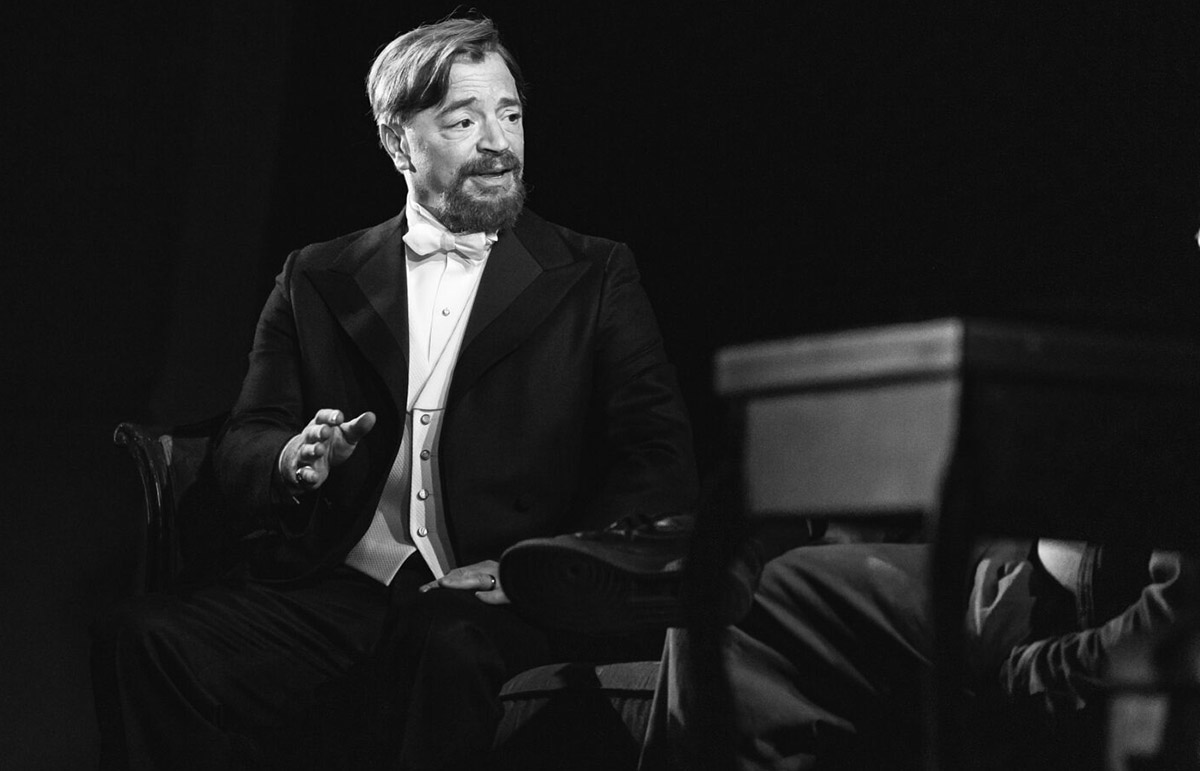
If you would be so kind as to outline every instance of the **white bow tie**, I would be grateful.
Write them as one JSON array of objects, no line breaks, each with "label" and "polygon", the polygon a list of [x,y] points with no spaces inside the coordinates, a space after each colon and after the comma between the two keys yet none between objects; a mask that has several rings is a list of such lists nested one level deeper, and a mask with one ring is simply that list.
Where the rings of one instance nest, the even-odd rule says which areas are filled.
[{"label": "white bow tie", "polygon": [[427,222],[417,220],[410,223],[409,227],[403,238],[406,244],[417,254],[423,257],[439,251],[446,252],[454,251],[470,261],[478,262],[487,256],[490,245],[494,238],[483,232],[464,234],[451,234]]}]

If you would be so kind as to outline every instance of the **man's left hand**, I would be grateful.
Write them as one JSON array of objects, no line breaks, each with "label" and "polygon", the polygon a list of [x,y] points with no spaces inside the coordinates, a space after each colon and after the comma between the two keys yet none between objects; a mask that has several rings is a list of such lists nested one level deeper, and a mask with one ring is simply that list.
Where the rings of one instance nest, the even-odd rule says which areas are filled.
[{"label": "man's left hand", "polygon": [[481,562],[451,570],[441,578],[420,587],[421,592],[442,588],[474,591],[476,596],[483,602],[495,605],[510,603],[499,582],[499,566],[496,560],[486,560]]}]

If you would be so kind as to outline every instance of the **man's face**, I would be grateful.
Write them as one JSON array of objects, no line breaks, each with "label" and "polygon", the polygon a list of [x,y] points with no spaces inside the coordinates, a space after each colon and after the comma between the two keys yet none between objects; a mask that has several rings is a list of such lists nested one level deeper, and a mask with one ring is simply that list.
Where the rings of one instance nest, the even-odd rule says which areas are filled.
[{"label": "man's face", "polygon": [[402,171],[417,200],[452,232],[496,231],[515,222],[525,199],[522,172],[524,157],[523,115],[514,79],[500,55],[490,52],[480,62],[460,61],[451,66],[447,93],[441,104],[418,113],[404,125],[395,148],[385,143],[398,169]]}]

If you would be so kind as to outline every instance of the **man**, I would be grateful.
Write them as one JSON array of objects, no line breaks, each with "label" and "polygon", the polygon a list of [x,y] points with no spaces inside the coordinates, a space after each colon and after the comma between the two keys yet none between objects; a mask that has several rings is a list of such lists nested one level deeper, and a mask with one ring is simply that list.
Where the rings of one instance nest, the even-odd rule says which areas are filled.
[{"label": "man", "polygon": [[[650,605],[669,630],[640,769],[651,771],[702,768],[774,771],[809,769],[899,769],[924,767],[932,723],[927,696],[937,661],[932,592],[933,546],[917,543],[861,542],[858,532],[844,527],[775,529],[744,538],[741,489],[736,479],[715,485],[701,505],[706,535],[689,544],[687,534],[649,524],[633,531],[573,534],[524,542],[505,552],[501,567],[513,601],[530,615],[560,626],[597,632],[648,625],[640,606]],[[971,556],[962,641],[962,692],[937,708],[962,731],[949,737],[973,768],[1100,768],[1105,747],[1100,726],[1109,658],[1140,643],[1152,643],[1195,616],[1200,588],[1196,562],[1184,555],[1119,544],[1101,546],[1048,539],[1032,540],[981,540]],[[689,582],[677,565],[685,554],[698,564],[728,565],[726,576],[693,570]],[[577,580],[545,586],[535,578],[574,574]],[[614,587],[626,587],[619,603],[613,598]],[[664,610],[667,597],[675,598],[673,612]]]},{"label": "man", "polygon": [[562,654],[558,639],[513,612],[498,577],[497,560],[505,548],[524,538],[602,527],[622,517],[680,511],[692,506],[696,483],[690,432],[673,374],[629,250],[620,244],[571,232],[524,210],[524,98],[520,71],[490,21],[455,19],[415,29],[386,45],[371,68],[367,86],[382,146],[408,186],[405,210],[389,222],[290,254],[262,313],[243,389],[217,447],[214,464],[220,485],[250,526],[280,532],[275,547],[255,556],[251,578],[126,604],[98,631],[93,660],[106,763],[142,768],[224,768],[234,763],[326,767],[474,768],[487,750],[500,714],[497,692],[509,676]]},{"label": "man", "polygon": [[[930,598],[932,549],[924,544],[820,543],[790,549],[766,563],[747,615],[716,635],[709,651],[681,628],[669,631],[644,768],[691,768],[695,748],[707,746],[705,731],[720,734],[721,749],[737,770],[921,768],[929,716],[924,698],[935,664],[934,616]],[[974,557],[964,628],[965,687],[960,702],[940,705],[967,733],[951,738],[966,751],[972,768],[1027,768],[1100,767],[1105,667],[1113,653],[1138,640],[1154,640],[1194,613],[1197,582],[1194,562],[1174,553],[1044,540],[984,542]],[[701,668],[722,665],[727,689],[722,697]],[[714,697],[731,720],[712,728]]]}]

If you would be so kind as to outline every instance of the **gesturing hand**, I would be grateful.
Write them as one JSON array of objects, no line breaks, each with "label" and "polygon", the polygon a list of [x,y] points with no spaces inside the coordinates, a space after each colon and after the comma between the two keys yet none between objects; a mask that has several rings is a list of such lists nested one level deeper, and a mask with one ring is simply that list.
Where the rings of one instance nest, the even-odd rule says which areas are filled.
[{"label": "gesturing hand", "polygon": [[420,587],[421,592],[442,588],[465,590],[474,590],[477,597],[483,602],[494,605],[505,604],[510,602],[499,582],[498,562],[494,560],[487,560],[451,570],[441,578]]},{"label": "gesturing hand", "polygon": [[371,412],[365,412],[352,420],[346,421],[341,411],[336,409],[323,409],[318,411],[308,425],[287,443],[280,455],[279,468],[282,479],[289,490],[300,492],[315,490],[322,486],[328,477],[330,468],[344,462],[354,451],[358,442],[375,426],[376,416]]}]

